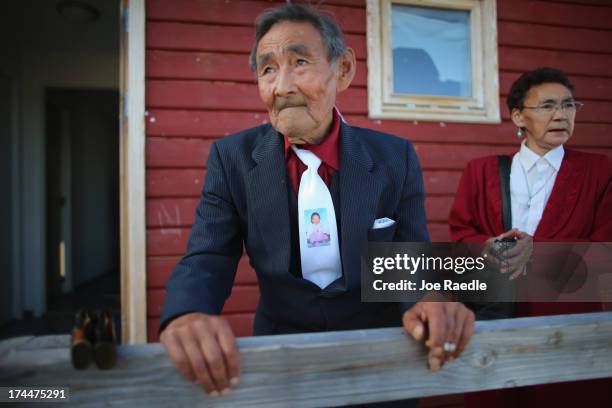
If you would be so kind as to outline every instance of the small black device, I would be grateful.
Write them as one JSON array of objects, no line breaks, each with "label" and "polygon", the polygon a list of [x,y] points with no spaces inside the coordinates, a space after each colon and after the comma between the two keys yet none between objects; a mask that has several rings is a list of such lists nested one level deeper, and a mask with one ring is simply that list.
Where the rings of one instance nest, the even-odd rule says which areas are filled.
[{"label": "small black device", "polygon": [[514,247],[517,242],[517,238],[510,238],[506,237],[501,239],[494,239],[494,246],[495,256],[500,259],[504,257],[504,252]]}]

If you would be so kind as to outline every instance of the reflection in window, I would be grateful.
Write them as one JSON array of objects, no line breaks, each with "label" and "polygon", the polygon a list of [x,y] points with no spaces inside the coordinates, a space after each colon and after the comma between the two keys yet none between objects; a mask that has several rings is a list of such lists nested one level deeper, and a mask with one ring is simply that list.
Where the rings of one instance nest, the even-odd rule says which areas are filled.
[{"label": "reflection in window", "polygon": [[472,97],[472,69],[471,65],[469,11],[418,7],[392,4],[393,90],[395,94]]}]

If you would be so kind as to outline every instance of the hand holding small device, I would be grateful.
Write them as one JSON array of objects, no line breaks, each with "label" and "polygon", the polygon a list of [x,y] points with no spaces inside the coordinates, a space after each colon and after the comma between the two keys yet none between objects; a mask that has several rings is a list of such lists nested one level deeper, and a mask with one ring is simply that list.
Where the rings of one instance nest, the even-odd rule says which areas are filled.
[{"label": "hand holding small device", "polygon": [[496,237],[493,237],[486,241],[485,254],[489,255],[488,261],[492,266],[497,267],[502,274],[510,274],[509,280],[513,280],[522,274],[526,274],[526,267],[531,257],[533,250],[533,237],[528,234],[517,229],[512,229]]}]

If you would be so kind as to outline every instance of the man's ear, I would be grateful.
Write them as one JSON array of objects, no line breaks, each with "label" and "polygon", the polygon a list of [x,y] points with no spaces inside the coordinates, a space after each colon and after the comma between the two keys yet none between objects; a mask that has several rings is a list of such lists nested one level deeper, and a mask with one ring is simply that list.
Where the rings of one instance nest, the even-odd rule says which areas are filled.
[{"label": "man's ear", "polygon": [[511,114],[511,118],[515,126],[522,129],[525,128],[525,122],[524,118],[522,114],[522,111],[517,108],[513,108]]},{"label": "man's ear", "polygon": [[355,75],[356,71],[356,60],[354,50],[351,48],[347,48],[347,49],[343,56],[339,57],[337,61],[338,72],[337,73],[337,93],[341,92],[347,89],[351,83]]}]

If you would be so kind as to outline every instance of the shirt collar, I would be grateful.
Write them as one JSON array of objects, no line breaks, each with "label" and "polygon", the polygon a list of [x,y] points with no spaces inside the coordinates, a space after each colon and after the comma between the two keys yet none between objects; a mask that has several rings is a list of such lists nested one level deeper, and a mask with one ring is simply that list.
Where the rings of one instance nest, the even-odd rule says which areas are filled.
[{"label": "shirt collar", "polygon": [[561,166],[562,161],[564,156],[564,150],[563,145],[559,145],[561,146],[556,147],[548,152],[544,157],[549,163],[551,165],[555,168],[556,171],[559,171]]},{"label": "shirt collar", "polygon": [[[519,158],[525,170],[528,171],[531,169],[540,158],[540,156],[527,147],[525,141],[523,141],[520,148],[519,153]],[[543,156],[542,157],[557,171],[559,171],[564,155],[564,151],[563,144],[552,149]]]},{"label": "shirt collar", "polygon": [[[332,124],[329,132],[322,142],[316,145],[312,145],[308,144],[299,146],[299,148],[309,150],[322,160],[321,161],[336,171],[339,171],[339,146],[340,126],[341,118],[339,113],[334,106]],[[291,146],[287,136],[283,135],[285,154],[285,158],[288,159]]]}]

